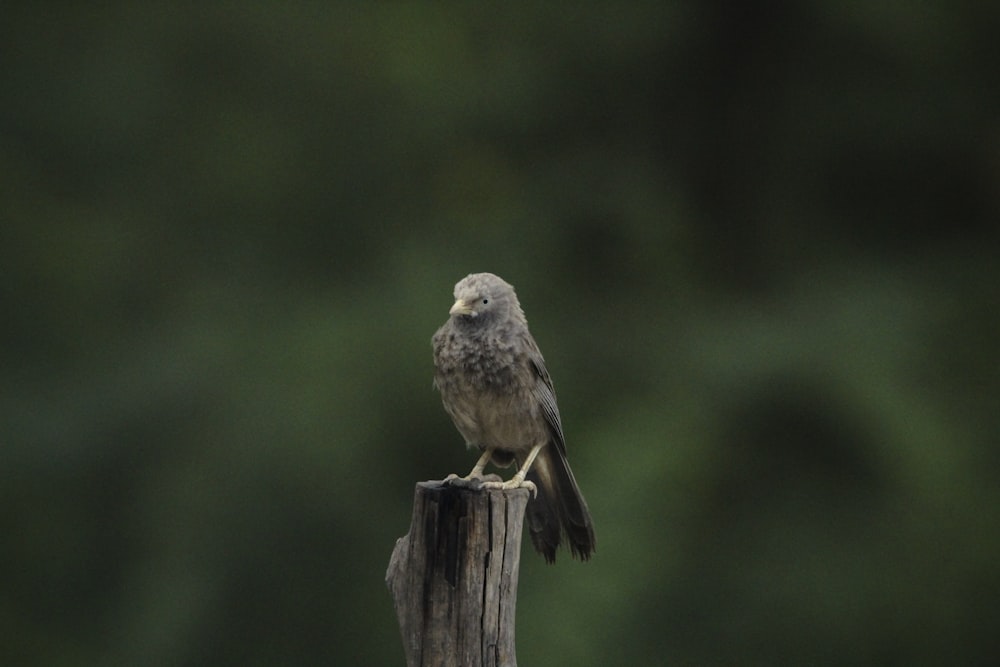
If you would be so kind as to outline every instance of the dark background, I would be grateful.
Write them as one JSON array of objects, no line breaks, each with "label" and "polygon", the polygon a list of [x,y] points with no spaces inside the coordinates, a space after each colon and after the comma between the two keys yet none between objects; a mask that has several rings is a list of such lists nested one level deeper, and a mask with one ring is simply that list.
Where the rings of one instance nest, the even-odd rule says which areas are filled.
[{"label": "dark background", "polygon": [[538,3],[13,3],[0,23],[0,533],[0,663],[7,665],[399,665],[404,658],[384,574],[395,539],[407,531],[414,483],[468,470],[473,462],[431,388],[430,335],[446,319],[453,283],[471,271],[494,271],[515,285],[556,383],[574,471],[594,513],[599,549],[589,564],[524,555],[518,603],[518,654],[524,665],[994,665],[1000,658],[1000,407],[998,221],[1000,210],[1000,4],[987,2],[853,3],[779,2]]}]

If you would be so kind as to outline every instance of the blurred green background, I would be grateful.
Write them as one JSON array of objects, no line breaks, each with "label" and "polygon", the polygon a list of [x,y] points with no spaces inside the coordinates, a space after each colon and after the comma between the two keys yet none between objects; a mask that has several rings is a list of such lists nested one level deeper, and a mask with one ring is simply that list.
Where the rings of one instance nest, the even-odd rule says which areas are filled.
[{"label": "blurred green background", "polygon": [[395,540],[408,530],[414,482],[469,470],[473,462],[431,388],[430,335],[447,317],[453,283],[471,271],[494,271],[515,285],[556,383],[574,471],[594,513],[599,548],[592,562],[546,565],[525,546],[517,611],[518,656],[524,665],[994,665],[1000,658],[1000,281],[997,222],[1000,211],[1000,4],[984,2],[852,3],[786,1],[774,3],[12,3],[0,24],[0,297],[3,361],[0,370],[0,663],[7,665],[399,665],[404,658],[384,574]]}]

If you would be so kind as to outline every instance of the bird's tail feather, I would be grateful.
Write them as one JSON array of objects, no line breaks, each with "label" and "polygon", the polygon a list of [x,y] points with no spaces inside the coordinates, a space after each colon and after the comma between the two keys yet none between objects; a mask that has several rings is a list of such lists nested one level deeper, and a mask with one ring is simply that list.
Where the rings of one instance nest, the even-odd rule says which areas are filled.
[{"label": "bird's tail feather", "polygon": [[554,562],[557,549],[561,541],[561,534],[565,532],[572,555],[586,561],[595,549],[595,539],[592,521],[589,510],[563,452],[552,443],[540,451],[526,478],[536,484],[538,491],[537,497],[530,501],[527,509],[530,535],[535,549],[541,553],[549,563]]}]

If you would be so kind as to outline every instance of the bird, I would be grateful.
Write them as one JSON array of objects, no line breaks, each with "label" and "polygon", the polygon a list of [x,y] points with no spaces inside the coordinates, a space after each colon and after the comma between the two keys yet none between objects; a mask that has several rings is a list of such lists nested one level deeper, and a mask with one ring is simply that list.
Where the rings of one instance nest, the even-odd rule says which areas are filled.
[{"label": "bird", "polygon": [[[482,481],[484,487],[508,489],[525,487],[533,491],[527,507],[529,531],[534,548],[553,564],[564,533],[572,556],[588,561],[596,547],[592,517],[566,457],[566,444],[554,387],[542,355],[529,330],[528,324],[512,285],[492,273],[473,273],[460,280],[454,287],[454,302],[448,318],[432,337],[435,372],[433,384],[441,396],[442,404],[469,448],[476,448],[483,453],[469,474],[461,479],[452,474],[444,481]],[[517,470],[509,481],[484,480],[483,471],[489,462],[502,469],[517,463]]]}]

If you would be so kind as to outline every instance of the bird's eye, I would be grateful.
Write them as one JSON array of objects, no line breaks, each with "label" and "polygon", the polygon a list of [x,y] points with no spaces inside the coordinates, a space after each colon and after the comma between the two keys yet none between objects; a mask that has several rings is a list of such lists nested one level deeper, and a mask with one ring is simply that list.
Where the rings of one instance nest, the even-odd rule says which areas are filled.
[{"label": "bird's eye", "polygon": [[489,301],[488,298],[484,298],[482,301],[483,306],[484,305],[488,304]]}]

